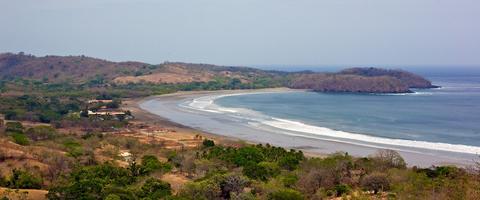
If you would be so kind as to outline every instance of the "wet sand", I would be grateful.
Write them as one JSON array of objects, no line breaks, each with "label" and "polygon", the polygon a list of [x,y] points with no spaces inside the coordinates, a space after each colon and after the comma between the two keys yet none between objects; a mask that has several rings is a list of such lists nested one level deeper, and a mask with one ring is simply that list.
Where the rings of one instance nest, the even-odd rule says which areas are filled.
[{"label": "wet sand", "polygon": [[[336,152],[347,152],[351,155],[356,156],[367,156],[376,152],[379,148],[374,146],[360,145],[344,140],[343,141],[336,138],[320,138],[278,129],[272,129],[268,127],[254,126],[250,126],[246,123],[217,114],[190,109],[180,106],[181,103],[205,96],[245,93],[283,92],[298,91],[284,88],[276,89],[249,90],[209,91],[179,92],[177,93],[150,97],[136,101],[132,104],[137,113],[143,113],[143,117],[148,116],[146,120],[166,124],[185,129],[190,129],[192,132],[205,134],[214,137],[218,140],[241,140],[253,143],[266,143],[287,148],[301,150],[309,155],[318,156]],[[393,147],[382,147],[396,150],[404,157],[409,166],[415,166],[427,167],[433,165],[450,165],[465,166],[473,164],[474,159],[478,158],[476,155],[416,148],[410,148],[391,146]]]}]

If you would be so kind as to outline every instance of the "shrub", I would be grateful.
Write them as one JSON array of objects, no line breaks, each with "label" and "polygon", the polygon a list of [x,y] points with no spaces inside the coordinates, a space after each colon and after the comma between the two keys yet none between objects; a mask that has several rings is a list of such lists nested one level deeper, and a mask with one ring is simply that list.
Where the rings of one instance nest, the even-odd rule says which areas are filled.
[{"label": "shrub", "polygon": [[12,175],[8,181],[8,187],[18,189],[40,189],[42,184],[42,179],[35,176],[26,171],[14,169],[12,171]]},{"label": "shrub", "polygon": [[153,178],[149,178],[141,188],[141,195],[138,196],[149,199],[160,199],[165,197],[171,195],[171,187],[169,183]]},{"label": "shrub", "polygon": [[350,192],[350,190],[351,190],[349,186],[344,184],[340,184],[335,186],[336,196],[339,197]]},{"label": "shrub", "polygon": [[299,192],[291,189],[283,189],[269,194],[268,197],[269,200],[302,200],[304,199],[303,195]]},{"label": "shrub", "polygon": [[289,187],[289,188],[294,186],[298,180],[298,177],[296,175],[292,174],[288,174],[284,176],[279,180],[281,180],[284,186],[285,187]]},{"label": "shrub", "polygon": [[14,133],[11,135],[15,143],[19,144],[20,145],[28,145],[29,143],[29,141],[27,137],[22,133]]},{"label": "shrub", "polygon": [[6,131],[9,132],[13,132],[22,133],[24,129],[23,125],[19,122],[7,122],[5,126],[6,126]]},{"label": "shrub", "polygon": [[56,129],[50,126],[35,126],[37,127],[29,128],[26,132],[26,133],[30,139],[34,140],[35,141],[44,140],[53,138],[56,134]]},{"label": "shrub", "polygon": [[115,100],[115,101],[110,102],[106,104],[106,107],[111,109],[115,109],[120,107],[120,102]]},{"label": "shrub", "polygon": [[8,120],[15,120],[19,114],[14,110],[8,110],[4,112],[5,115],[5,119]]},{"label": "shrub", "polygon": [[265,168],[267,173],[266,175],[269,177],[274,177],[280,174],[280,169],[278,165],[276,163],[272,162],[260,162],[258,165]]},{"label": "shrub", "polygon": [[206,147],[211,147],[215,146],[215,144],[213,140],[205,139],[203,142],[203,146]]},{"label": "shrub", "polygon": [[421,172],[425,172],[426,175],[431,178],[444,177],[454,178],[460,174],[461,170],[458,168],[454,166],[437,166],[439,167],[434,167],[430,169],[429,168],[425,169],[421,169],[417,171]]},{"label": "shrub", "polygon": [[119,196],[115,194],[110,194],[104,199],[107,200],[121,200],[120,196]]},{"label": "shrub", "polygon": [[172,163],[175,167],[180,167],[181,165],[181,163],[183,159],[184,158],[175,151],[170,151],[167,156],[168,162]]},{"label": "shrub", "polygon": [[69,139],[63,143],[64,146],[67,150],[68,155],[75,158],[80,156],[83,155],[83,149],[81,144],[77,142],[72,139]]},{"label": "shrub", "polygon": [[8,182],[4,177],[0,175],[0,187],[6,187],[8,183]]},{"label": "shrub", "polygon": [[163,170],[167,172],[171,170],[171,168],[172,168],[170,164],[165,164],[160,162],[155,156],[151,155],[146,155],[142,157],[142,161],[140,169],[140,173],[143,175],[145,175],[153,172],[159,170]]},{"label": "shrub", "polygon": [[203,181],[187,183],[182,189],[180,193],[180,197],[183,197],[188,199],[203,200],[218,199],[221,195],[221,189],[219,185],[213,181],[211,180],[203,180]]}]

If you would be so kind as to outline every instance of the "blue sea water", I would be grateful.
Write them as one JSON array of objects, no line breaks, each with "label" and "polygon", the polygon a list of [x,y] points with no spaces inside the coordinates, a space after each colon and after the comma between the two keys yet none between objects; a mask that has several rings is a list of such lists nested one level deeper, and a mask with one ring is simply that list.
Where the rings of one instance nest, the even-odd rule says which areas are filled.
[{"label": "blue sea water", "polygon": [[268,93],[227,96],[214,100],[217,105],[227,108],[241,108],[259,112],[264,115],[275,118],[291,120],[314,126],[325,127],[330,129],[384,138],[459,144],[480,147],[480,76],[438,76],[429,78],[434,84],[442,87],[438,89],[429,89],[417,90],[411,94],[343,94],[304,92]]}]

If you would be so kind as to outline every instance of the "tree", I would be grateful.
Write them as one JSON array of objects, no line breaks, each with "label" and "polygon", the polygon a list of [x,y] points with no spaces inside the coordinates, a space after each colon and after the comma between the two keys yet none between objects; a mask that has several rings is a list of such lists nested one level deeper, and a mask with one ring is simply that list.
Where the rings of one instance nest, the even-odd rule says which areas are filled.
[{"label": "tree", "polygon": [[93,166],[79,167],[69,174],[66,181],[59,185],[55,185],[49,189],[48,199],[104,199],[108,195],[113,193],[113,191],[117,193],[122,193],[121,189],[135,182],[135,178],[131,176],[130,171],[124,168],[117,167],[110,163],[98,165]]},{"label": "tree", "polygon": [[239,194],[243,191],[244,187],[247,186],[248,182],[248,180],[241,176],[236,175],[226,176],[225,178],[220,184],[221,189],[222,193],[222,197],[226,199],[230,199],[232,193]]},{"label": "tree", "polygon": [[254,179],[258,180],[267,181],[270,176],[271,176],[269,173],[269,169],[264,165],[256,164],[252,162],[253,163],[247,164],[247,165],[243,167],[243,174],[248,177]]},{"label": "tree", "polygon": [[290,170],[294,170],[298,165],[300,163],[301,159],[292,155],[286,155],[288,156],[281,157],[278,162],[279,166],[283,168],[284,169]]},{"label": "tree", "polygon": [[130,160],[128,170],[130,174],[132,177],[136,177],[140,175],[141,173],[141,167],[139,167],[136,161],[136,158],[134,157]]},{"label": "tree", "polygon": [[406,167],[406,163],[399,153],[395,151],[386,149],[382,150],[380,150],[375,153],[372,158],[376,163],[377,165],[381,170],[391,168],[405,169]]},{"label": "tree", "polygon": [[384,191],[389,190],[390,186],[390,182],[385,174],[379,173],[372,173],[372,174],[364,176],[361,181],[361,186],[365,189],[370,191],[374,190],[374,194],[376,194],[380,191]]},{"label": "tree", "polygon": [[247,146],[248,147],[243,147],[237,150],[233,158],[234,163],[238,166],[244,166],[251,163],[258,163],[264,160],[264,157],[261,151],[255,147]]}]

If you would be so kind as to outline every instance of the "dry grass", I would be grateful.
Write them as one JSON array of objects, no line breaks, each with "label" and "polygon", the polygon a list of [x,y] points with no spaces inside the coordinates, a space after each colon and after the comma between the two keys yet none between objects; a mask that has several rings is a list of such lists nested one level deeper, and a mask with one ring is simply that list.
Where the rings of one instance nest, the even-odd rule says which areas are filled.
[{"label": "dry grass", "polygon": [[0,197],[4,197],[4,196],[11,200],[26,200],[24,199],[31,200],[46,200],[46,194],[49,192],[46,190],[24,189],[14,189],[0,188]]},{"label": "dry grass", "polygon": [[174,194],[177,194],[185,184],[191,180],[189,179],[185,176],[181,174],[177,173],[167,173],[162,176],[161,179],[162,180],[169,183],[170,184]]}]

